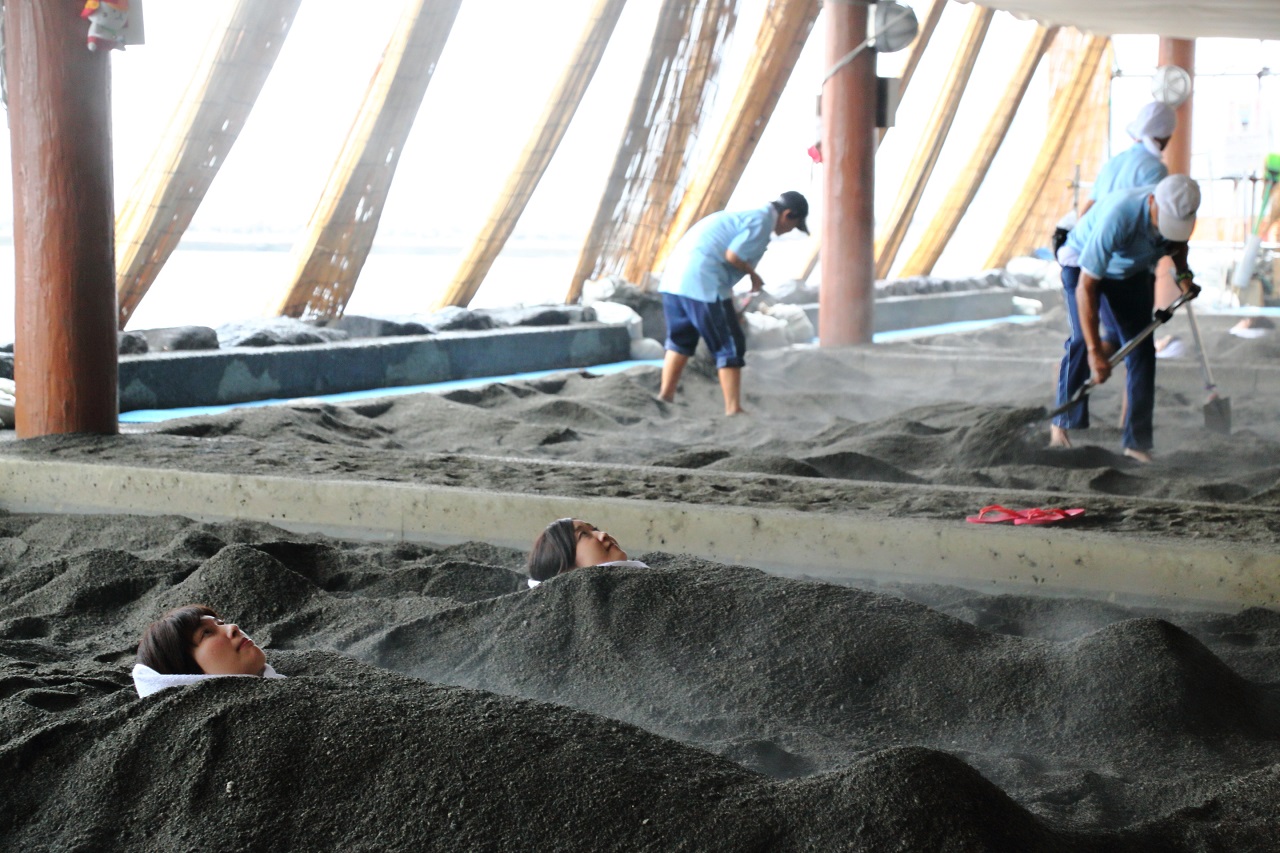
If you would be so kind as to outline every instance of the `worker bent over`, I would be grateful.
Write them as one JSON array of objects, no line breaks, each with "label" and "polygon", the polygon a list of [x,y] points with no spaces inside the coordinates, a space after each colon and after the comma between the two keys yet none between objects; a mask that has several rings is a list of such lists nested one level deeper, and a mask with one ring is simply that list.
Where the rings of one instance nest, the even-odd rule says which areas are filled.
[{"label": "worker bent over", "polygon": [[[1058,253],[1072,336],[1066,341],[1057,388],[1058,405],[1066,404],[1091,376],[1094,385],[1104,383],[1112,372],[1099,332],[1100,304],[1108,304],[1124,344],[1139,334],[1150,324],[1154,307],[1154,273],[1158,260],[1167,255],[1174,261],[1177,282],[1184,292],[1197,290],[1186,262],[1187,243],[1194,226],[1201,195],[1197,184],[1185,175],[1172,175],[1151,186],[1113,192],[1093,205],[1072,231]],[[1121,440],[1125,455],[1142,462],[1152,461],[1155,370],[1155,346],[1148,336],[1125,357],[1129,403]],[[1069,447],[1068,429],[1089,427],[1088,395],[1053,420],[1050,446]]]},{"label": "worker bent over", "polygon": [[733,288],[745,274],[750,277],[753,293],[763,289],[763,282],[755,268],[769,246],[770,233],[783,235],[796,228],[807,234],[808,201],[799,192],[785,192],[775,201],[759,209],[740,212],[717,212],[697,222],[674,247],[664,270],[660,289],[668,329],[659,398],[672,403],[686,363],[695,353],[699,336],[705,341],[716,362],[727,416],[742,413],[740,387],[746,342],[733,301]]}]

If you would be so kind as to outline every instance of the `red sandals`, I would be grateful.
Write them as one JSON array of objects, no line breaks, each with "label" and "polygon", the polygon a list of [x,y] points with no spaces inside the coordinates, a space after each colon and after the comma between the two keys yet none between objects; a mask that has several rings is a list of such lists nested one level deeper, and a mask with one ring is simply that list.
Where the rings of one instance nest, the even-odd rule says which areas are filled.
[{"label": "red sandals", "polygon": [[989,505],[981,509],[977,515],[968,516],[965,520],[971,523],[997,523],[1012,522],[1016,525],[1044,525],[1051,524],[1080,516],[1086,512],[1083,508],[1062,509],[1054,508],[1031,508],[1023,510],[1014,510],[998,505]]}]

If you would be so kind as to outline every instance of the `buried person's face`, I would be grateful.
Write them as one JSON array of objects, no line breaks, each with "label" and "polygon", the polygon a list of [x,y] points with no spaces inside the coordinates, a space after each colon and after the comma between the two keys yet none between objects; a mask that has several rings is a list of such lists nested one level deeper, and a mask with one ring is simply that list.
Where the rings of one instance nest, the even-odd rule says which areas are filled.
[{"label": "buried person's face", "polygon": [[628,560],[627,555],[619,546],[616,540],[607,533],[582,520],[575,519],[573,523],[575,542],[575,568],[579,568],[598,565],[609,562]]},{"label": "buried person's face", "polygon": [[192,657],[203,673],[211,675],[261,675],[266,665],[265,653],[234,624],[226,623],[206,614],[192,636],[193,649]]}]

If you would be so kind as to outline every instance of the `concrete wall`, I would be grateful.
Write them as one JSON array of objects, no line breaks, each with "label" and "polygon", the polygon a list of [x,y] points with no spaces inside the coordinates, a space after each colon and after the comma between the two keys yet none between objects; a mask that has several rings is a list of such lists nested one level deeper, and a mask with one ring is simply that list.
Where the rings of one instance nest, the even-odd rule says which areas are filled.
[{"label": "concrete wall", "polygon": [[206,521],[249,520],[346,539],[448,543],[472,540],[525,549],[549,518],[607,514],[611,529],[637,556],[655,550],[750,566],[785,575],[851,581],[866,580],[947,583],[991,593],[1078,595],[1124,603],[1232,611],[1251,606],[1275,607],[1280,597],[1280,555],[1241,545],[1184,540],[1136,540],[1100,532],[1050,527],[975,525],[956,520],[909,519],[730,506],[690,505],[632,499],[518,494],[416,484],[213,473],[17,458],[0,454],[0,509],[16,512],[175,514]]},{"label": "concrete wall", "polygon": [[[552,369],[570,369],[630,359],[628,331],[623,326],[576,322],[567,326],[506,328],[471,332],[448,332],[427,336],[363,339],[326,344],[127,355],[119,357],[120,411],[230,404],[255,400],[302,397]],[[1012,312],[1011,293],[1001,290],[884,298],[875,302],[875,331],[883,331],[1006,316]],[[818,305],[804,306],[816,326]]]},{"label": "concrete wall", "polygon": [[[994,319],[1013,315],[1013,294],[1007,290],[986,290],[922,295],[878,298],[874,301],[873,332],[882,332],[938,325],[952,322]],[[819,307],[816,303],[803,306],[811,322],[818,328]]]},{"label": "concrete wall", "polygon": [[521,327],[479,332],[451,332],[428,336],[369,339],[303,346],[165,353],[119,357],[120,410],[172,408],[233,403],[264,399],[301,397],[553,369],[568,369],[628,360],[630,341],[626,327],[591,323],[556,327]]}]

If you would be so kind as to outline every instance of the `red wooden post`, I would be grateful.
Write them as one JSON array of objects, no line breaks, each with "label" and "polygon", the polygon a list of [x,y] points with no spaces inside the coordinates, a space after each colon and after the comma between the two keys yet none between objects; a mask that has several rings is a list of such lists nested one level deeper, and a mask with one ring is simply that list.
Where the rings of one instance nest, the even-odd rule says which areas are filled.
[{"label": "red wooden post", "polygon": [[80,18],[81,0],[6,0],[5,38],[13,176],[16,289],[15,382],[17,390],[16,427],[19,438],[70,432],[115,433],[118,429],[116,306],[114,266],[114,221],[109,52],[90,52],[86,46],[87,23]]},{"label": "red wooden post", "polygon": [[[1193,94],[1189,96],[1176,110],[1177,126],[1166,148],[1164,158],[1171,174],[1190,174],[1191,154]],[[1159,65],[1175,65],[1181,67],[1194,77],[1195,40],[1161,38],[1158,47]]]},{"label": "red wooden post", "polygon": [[[1190,174],[1192,142],[1192,111],[1194,96],[1190,95],[1176,110],[1177,126],[1164,152],[1164,160],[1171,174]],[[1158,65],[1178,65],[1194,77],[1195,41],[1161,37],[1158,48]],[[1165,259],[1158,265],[1156,281],[1156,306],[1167,306],[1175,300],[1180,292],[1173,278],[1173,266],[1171,261]]]},{"label": "red wooden post", "polygon": [[[876,147],[876,72],[874,52],[868,48],[824,82],[821,99],[823,171],[824,180],[821,241],[822,246],[819,327],[820,346],[838,346],[871,342],[873,330],[874,262],[874,162]],[[865,3],[826,3],[826,68],[832,68],[867,38],[868,7]]]}]

